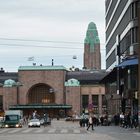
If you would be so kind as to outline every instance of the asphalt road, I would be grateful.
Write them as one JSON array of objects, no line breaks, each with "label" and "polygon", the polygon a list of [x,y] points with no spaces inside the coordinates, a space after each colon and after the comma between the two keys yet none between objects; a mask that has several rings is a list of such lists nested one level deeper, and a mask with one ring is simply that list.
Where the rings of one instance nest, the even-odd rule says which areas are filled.
[{"label": "asphalt road", "polygon": [[53,120],[51,126],[48,126],[44,128],[43,126],[40,128],[29,128],[26,126],[25,126],[22,128],[0,128],[0,140],[87,140],[111,140],[140,140],[140,133],[135,129],[128,129],[122,128],[118,126],[99,126],[95,127],[95,129],[93,132],[90,128],[88,132],[86,129],[87,128],[81,128],[78,123],[79,122],[66,122],[62,120],[56,121],[58,120]]}]

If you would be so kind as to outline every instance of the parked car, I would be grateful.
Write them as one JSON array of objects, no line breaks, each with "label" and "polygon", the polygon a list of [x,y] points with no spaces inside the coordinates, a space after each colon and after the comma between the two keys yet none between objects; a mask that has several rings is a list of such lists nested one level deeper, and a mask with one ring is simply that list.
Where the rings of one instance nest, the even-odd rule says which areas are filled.
[{"label": "parked car", "polygon": [[28,127],[40,127],[41,125],[40,121],[38,120],[40,119],[31,119],[28,124]]}]

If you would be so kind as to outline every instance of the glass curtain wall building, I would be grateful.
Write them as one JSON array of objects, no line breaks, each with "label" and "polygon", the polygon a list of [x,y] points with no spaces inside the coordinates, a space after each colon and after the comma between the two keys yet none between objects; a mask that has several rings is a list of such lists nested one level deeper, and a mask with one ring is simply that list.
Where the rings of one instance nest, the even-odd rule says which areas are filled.
[{"label": "glass curtain wall building", "polygon": [[[113,113],[124,112],[124,113],[130,111],[133,113],[138,113],[138,45],[139,47],[138,38],[138,0],[106,0],[105,4],[106,10],[105,20],[106,22],[106,70],[110,72],[110,73],[106,78],[106,91],[108,91],[107,96],[109,109],[113,106],[114,110]],[[112,85],[115,90],[109,89]],[[113,104],[112,105],[112,100],[114,100]],[[107,81],[107,79],[111,79],[110,78],[112,79]],[[113,86],[115,85],[116,87]]]}]

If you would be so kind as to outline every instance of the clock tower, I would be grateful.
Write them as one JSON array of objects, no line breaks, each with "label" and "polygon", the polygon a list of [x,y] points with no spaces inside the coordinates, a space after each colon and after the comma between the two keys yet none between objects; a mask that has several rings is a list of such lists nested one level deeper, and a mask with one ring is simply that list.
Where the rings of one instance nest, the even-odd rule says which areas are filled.
[{"label": "clock tower", "polygon": [[86,37],[84,41],[84,68],[89,69],[95,69],[100,70],[101,68],[101,61],[100,46],[100,41],[98,35],[98,33],[95,23],[91,22],[90,24],[89,22],[88,28],[86,33]]}]

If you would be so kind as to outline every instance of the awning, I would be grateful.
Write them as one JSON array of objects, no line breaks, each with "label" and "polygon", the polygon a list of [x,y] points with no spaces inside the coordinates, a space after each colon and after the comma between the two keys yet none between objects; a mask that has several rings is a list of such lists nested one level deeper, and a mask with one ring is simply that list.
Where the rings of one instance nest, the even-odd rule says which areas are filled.
[{"label": "awning", "polygon": [[123,67],[135,65],[138,65],[138,58],[134,58],[136,59],[129,59],[124,61],[117,66],[115,67]]},{"label": "awning", "polygon": [[125,60],[117,66],[114,67],[112,71],[107,74],[100,82],[100,83],[104,83],[109,82],[117,81],[117,69],[119,66],[120,70],[119,68],[120,74],[120,76],[123,77],[123,73],[122,72],[124,67],[133,66],[139,65],[138,64],[138,58],[134,58],[132,59],[133,58]]},{"label": "awning", "polygon": [[11,109],[70,109],[73,107],[71,105],[57,104],[51,105],[37,104],[29,104],[25,105],[12,105],[8,108]]}]

